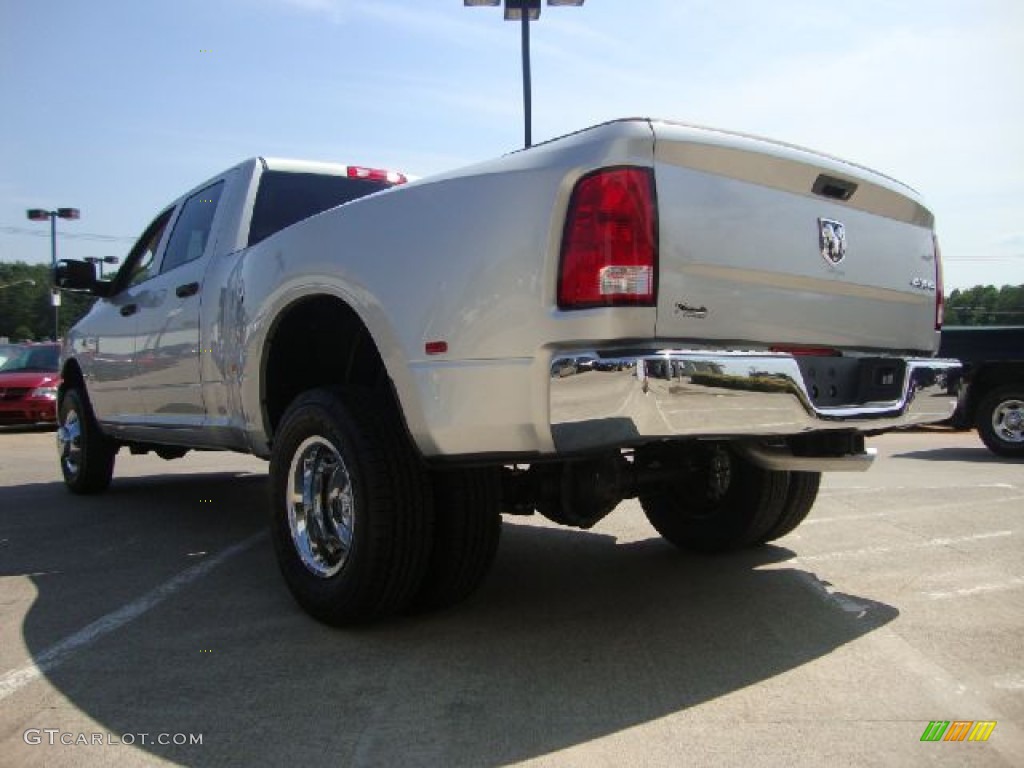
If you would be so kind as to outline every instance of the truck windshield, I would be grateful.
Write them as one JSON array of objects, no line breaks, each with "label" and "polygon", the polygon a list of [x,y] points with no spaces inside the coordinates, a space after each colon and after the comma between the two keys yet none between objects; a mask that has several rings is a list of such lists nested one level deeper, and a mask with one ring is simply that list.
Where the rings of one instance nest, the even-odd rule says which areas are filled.
[{"label": "truck windshield", "polygon": [[390,182],[321,174],[268,171],[262,175],[254,206],[248,243],[252,246],[282,229],[331,208],[393,186]]}]

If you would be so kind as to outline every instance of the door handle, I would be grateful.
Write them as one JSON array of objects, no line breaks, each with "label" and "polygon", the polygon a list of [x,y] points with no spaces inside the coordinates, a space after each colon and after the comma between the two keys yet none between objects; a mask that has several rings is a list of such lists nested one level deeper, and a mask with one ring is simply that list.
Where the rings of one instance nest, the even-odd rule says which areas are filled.
[{"label": "door handle", "polygon": [[136,304],[128,304],[121,307],[119,311],[121,315],[126,317],[132,315],[137,311],[138,307]]},{"label": "door handle", "polygon": [[180,298],[185,298],[196,294],[199,289],[199,282],[193,282],[177,286],[175,293]]}]

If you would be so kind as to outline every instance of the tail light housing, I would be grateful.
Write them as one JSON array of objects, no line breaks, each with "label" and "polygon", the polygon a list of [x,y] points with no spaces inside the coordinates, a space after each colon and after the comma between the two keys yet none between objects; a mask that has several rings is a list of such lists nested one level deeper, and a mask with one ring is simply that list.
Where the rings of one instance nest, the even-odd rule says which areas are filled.
[{"label": "tail light housing", "polygon": [[933,235],[933,247],[934,253],[936,296],[936,302],[935,331],[941,331],[943,322],[944,308],[944,292],[941,257],[941,253],[937,236]]},{"label": "tail light housing", "polygon": [[657,294],[657,221],[655,187],[652,168],[626,166],[605,168],[583,176],[576,184],[568,206],[561,247],[557,296],[559,309],[573,309],[606,306],[655,306]]}]

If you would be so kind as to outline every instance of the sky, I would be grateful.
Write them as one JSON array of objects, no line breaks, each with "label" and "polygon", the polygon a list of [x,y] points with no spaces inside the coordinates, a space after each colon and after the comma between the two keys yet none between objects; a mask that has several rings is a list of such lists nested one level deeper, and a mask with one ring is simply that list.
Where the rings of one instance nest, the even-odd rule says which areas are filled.
[{"label": "sky", "polygon": [[[161,208],[208,177],[253,155],[293,157],[389,168],[423,176],[498,156],[523,146],[520,29],[496,8],[466,8],[461,0],[102,0],[0,0],[0,261],[49,262],[48,226],[25,219],[26,208],[78,207],[82,219],[58,222],[58,257],[121,256]],[[618,117],[649,116],[745,132],[798,144],[875,168],[916,188],[934,213],[945,264],[946,288],[1024,283],[1024,0],[587,0],[582,7],[547,7],[532,27],[533,135],[535,143]]]}]

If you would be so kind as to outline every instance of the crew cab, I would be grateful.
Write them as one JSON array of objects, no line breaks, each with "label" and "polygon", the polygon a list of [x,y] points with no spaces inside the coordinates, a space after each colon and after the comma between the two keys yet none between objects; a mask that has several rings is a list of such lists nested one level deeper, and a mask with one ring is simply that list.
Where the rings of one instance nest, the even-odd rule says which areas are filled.
[{"label": "crew cab", "polygon": [[626,498],[635,497],[661,536],[682,549],[716,552],[762,544],[791,532],[812,509],[823,470],[865,470],[875,457],[864,436],[948,418],[955,404],[945,385],[960,364],[934,358],[941,321],[941,269],[932,216],[915,191],[877,172],[787,144],[658,120],[630,119],[607,123],[484,163],[406,184],[400,173],[256,157],[206,181],[158,214],[110,281],[97,280],[90,263],[62,261],[55,278],[64,289],[91,291],[99,300],[64,340],[58,445],[61,470],[71,492],[93,493],[108,487],[119,448],[175,457],[191,449],[241,451],[269,459],[271,526],[280,569],[297,602],[321,621],[344,625],[391,613],[453,605],[483,581],[499,543],[501,514],[541,514],[561,524],[590,528]]}]

